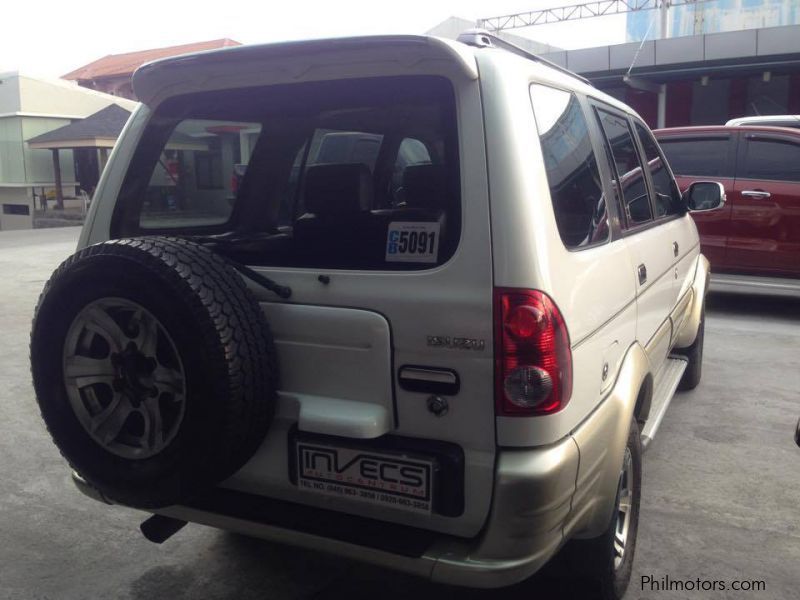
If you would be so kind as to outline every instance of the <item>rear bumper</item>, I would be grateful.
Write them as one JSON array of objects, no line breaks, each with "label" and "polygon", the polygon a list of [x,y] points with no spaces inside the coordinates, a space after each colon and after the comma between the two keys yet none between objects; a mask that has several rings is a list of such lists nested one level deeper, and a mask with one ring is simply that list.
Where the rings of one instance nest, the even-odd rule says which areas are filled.
[{"label": "rear bumper", "polygon": [[474,587],[501,587],[522,581],[537,571],[558,551],[564,541],[564,526],[570,513],[578,475],[579,459],[578,445],[571,436],[553,445],[543,448],[516,450],[502,450],[498,455],[494,495],[490,515],[482,535],[470,543],[463,543],[446,548],[437,555],[431,576],[434,581]]},{"label": "rear bumper", "polygon": [[[521,581],[531,575],[553,556],[563,542],[563,525],[569,513],[578,470],[578,447],[571,436],[554,445],[538,449],[499,451],[492,509],[483,533],[476,538],[468,540],[336,513],[321,515],[319,509],[309,518],[297,514],[305,509],[294,505],[288,510],[274,500],[220,489],[214,499],[201,502],[196,506],[175,506],[157,510],[159,514],[264,539],[327,552],[429,578],[436,582],[473,587],[501,587]],[[99,501],[111,503],[77,474],[73,474],[75,485],[85,494]],[[326,527],[314,530],[314,521],[321,523],[339,522],[338,532]]]}]

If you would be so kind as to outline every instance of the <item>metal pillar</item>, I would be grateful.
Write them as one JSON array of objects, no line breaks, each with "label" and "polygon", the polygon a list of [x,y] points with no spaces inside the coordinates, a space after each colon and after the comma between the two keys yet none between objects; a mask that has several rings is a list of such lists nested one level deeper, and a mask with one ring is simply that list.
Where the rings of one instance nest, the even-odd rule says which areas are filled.
[{"label": "metal pillar", "polygon": [[663,128],[666,126],[666,109],[667,89],[666,84],[661,84],[658,92],[657,101],[657,128]]}]

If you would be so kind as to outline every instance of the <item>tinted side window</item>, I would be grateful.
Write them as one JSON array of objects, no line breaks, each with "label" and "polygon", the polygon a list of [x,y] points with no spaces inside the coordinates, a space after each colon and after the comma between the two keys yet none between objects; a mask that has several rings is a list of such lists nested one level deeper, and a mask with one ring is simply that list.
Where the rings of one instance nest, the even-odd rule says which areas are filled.
[{"label": "tinted side window", "polygon": [[596,158],[594,154],[585,116],[579,103],[574,94],[540,85],[532,85],[531,97],[558,229],[563,243],[569,248],[577,248],[606,241],[609,235],[606,205]]},{"label": "tinted side window", "polygon": [[658,142],[666,155],[669,164],[676,175],[711,177],[733,177],[727,158],[730,140],[726,138],[702,138],[680,139],[664,138]]},{"label": "tinted side window", "polygon": [[744,158],[738,169],[738,176],[742,178],[800,182],[800,145],[791,142],[774,139],[757,139],[747,139],[744,154]]},{"label": "tinted side window", "polygon": [[623,202],[628,225],[633,226],[647,222],[653,218],[648,193],[640,160],[632,134],[626,119],[617,115],[598,109],[597,114],[609,145],[616,169],[616,184]]},{"label": "tinted side window", "polygon": [[636,130],[643,147],[654,190],[654,205],[656,218],[680,213],[680,195],[675,182],[659,149],[650,132],[640,124],[636,122]]}]

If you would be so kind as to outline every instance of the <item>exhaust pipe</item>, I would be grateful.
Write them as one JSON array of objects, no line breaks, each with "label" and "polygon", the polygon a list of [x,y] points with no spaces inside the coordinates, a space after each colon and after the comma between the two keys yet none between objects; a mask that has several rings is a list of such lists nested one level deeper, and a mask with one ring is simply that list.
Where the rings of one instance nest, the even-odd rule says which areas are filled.
[{"label": "exhaust pipe", "polygon": [[144,537],[151,542],[161,544],[182,529],[188,522],[174,518],[155,514],[140,524],[140,530]]}]

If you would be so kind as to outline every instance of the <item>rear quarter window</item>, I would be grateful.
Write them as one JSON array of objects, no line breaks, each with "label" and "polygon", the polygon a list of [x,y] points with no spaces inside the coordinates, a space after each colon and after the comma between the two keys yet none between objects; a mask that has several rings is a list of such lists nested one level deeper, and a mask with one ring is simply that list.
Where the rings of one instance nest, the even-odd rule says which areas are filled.
[{"label": "rear quarter window", "polygon": [[585,115],[577,97],[572,93],[537,84],[531,86],[530,91],[534,114],[558,230],[564,244],[567,248],[576,249],[605,242],[609,237],[609,232],[606,201]]}]

